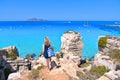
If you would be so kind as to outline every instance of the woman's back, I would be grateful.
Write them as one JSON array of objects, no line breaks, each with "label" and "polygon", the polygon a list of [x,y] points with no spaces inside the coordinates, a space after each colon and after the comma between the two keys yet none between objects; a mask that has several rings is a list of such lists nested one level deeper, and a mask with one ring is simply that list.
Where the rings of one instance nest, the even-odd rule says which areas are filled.
[{"label": "woman's back", "polygon": [[44,57],[47,58],[48,58],[48,48],[50,47],[50,43],[49,45],[44,45],[44,50],[45,48],[44,53]]}]

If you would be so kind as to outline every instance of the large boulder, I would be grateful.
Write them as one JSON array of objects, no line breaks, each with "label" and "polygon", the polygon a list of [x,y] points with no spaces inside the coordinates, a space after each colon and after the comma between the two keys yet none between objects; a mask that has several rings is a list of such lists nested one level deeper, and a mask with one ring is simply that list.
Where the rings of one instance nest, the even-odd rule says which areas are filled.
[{"label": "large boulder", "polygon": [[109,56],[101,54],[102,53],[97,53],[95,57],[94,58],[94,64],[97,66],[102,66],[103,65],[107,68],[111,70],[115,70],[116,68],[116,66],[114,60],[112,60]]},{"label": "large boulder", "polygon": [[110,72],[103,74],[111,80],[120,80],[120,70],[116,71],[112,70],[114,71],[108,71]]},{"label": "large boulder", "polygon": [[17,48],[15,47],[17,46],[10,46],[0,49],[1,52],[5,59],[6,58],[10,58],[14,59],[18,57],[19,57],[19,53]]},{"label": "large boulder", "polygon": [[79,33],[72,31],[68,31],[64,33],[61,38],[61,52],[65,54],[63,55],[67,58],[72,59],[76,59],[80,57],[81,55],[82,49],[83,47],[82,38]]},{"label": "large boulder", "polygon": [[14,73],[9,74],[8,80],[16,80],[20,78],[21,78],[21,74],[18,72]]},{"label": "large boulder", "polygon": [[26,77],[29,73],[30,72],[26,70],[22,70],[24,71],[21,71],[9,74],[8,79],[6,80],[28,80],[26,79],[20,79]]}]

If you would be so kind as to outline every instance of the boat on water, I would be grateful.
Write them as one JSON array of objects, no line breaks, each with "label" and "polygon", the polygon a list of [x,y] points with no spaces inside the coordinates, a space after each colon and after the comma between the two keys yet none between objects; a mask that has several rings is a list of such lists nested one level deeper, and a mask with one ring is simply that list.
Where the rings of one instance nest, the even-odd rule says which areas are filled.
[{"label": "boat on water", "polygon": [[83,26],[89,26],[88,22],[84,22]]}]

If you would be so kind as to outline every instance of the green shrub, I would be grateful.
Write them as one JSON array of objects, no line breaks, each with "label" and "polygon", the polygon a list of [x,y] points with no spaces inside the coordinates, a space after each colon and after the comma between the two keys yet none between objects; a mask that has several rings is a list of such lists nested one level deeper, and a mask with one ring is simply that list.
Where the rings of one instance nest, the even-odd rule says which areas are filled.
[{"label": "green shrub", "polygon": [[103,47],[105,47],[107,43],[107,37],[101,37],[98,42],[98,46]]},{"label": "green shrub", "polygon": [[63,58],[64,54],[63,52],[60,52],[60,57]]},{"label": "green shrub", "polygon": [[94,80],[95,78],[88,73],[86,74],[81,73],[83,72],[77,71],[77,76],[78,76],[80,80]]},{"label": "green shrub", "polygon": [[38,65],[39,63],[40,62],[36,62],[35,65]]},{"label": "green shrub", "polygon": [[85,63],[80,65],[81,68],[89,66],[91,63],[89,62]]},{"label": "green shrub", "polygon": [[17,57],[13,49],[12,49],[8,55],[8,59],[9,58],[13,60],[17,58]]},{"label": "green shrub", "polygon": [[28,76],[29,80],[39,80],[39,71],[36,69],[32,69]]},{"label": "green shrub", "polygon": [[80,79],[81,80],[95,80],[102,76],[104,73],[109,71],[108,68],[107,70],[105,66],[93,66],[90,70],[90,71],[85,70],[87,69],[83,70],[84,72],[77,71],[77,75]]},{"label": "green shrub", "polygon": [[56,57],[59,61],[60,55],[60,54],[56,54]]},{"label": "green shrub", "polygon": [[101,77],[101,76],[105,74],[103,73],[110,71],[104,66],[95,66],[91,68],[90,73],[90,74],[95,76],[97,78]]},{"label": "green shrub", "polygon": [[39,65],[37,68],[37,70],[41,70],[44,66],[42,63],[40,67]]},{"label": "green shrub", "polygon": [[113,59],[119,62],[120,62],[120,50],[116,49],[114,49],[109,51],[108,52],[108,56],[109,56]]}]

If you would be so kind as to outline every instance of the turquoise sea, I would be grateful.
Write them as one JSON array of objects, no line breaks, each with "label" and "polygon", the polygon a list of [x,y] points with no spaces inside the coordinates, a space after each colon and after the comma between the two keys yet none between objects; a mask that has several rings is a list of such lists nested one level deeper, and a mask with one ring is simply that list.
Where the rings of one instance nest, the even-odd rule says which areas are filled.
[{"label": "turquoise sea", "polygon": [[98,45],[98,36],[107,35],[109,35],[120,36],[120,28],[113,27],[109,26],[102,26],[105,24],[119,24],[119,21],[1,21],[0,24],[0,48],[7,47],[5,46],[15,45],[18,49],[20,56],[20,57],[24,58],[27,54],[35,53],[38,57],[39,54],[42,50],[42,46],[44,39],[45,36],[47,36],[49,37],[52,44],[56,52],[60,51],[61,43],[61,38],[62,34],[68,30],[73,30],[79,32],[82,37],[82,42],[83,40],[84,47],[82,51],[82,57],[89,58],[93,57],[97,52],[98,48],[97,43]]}]

